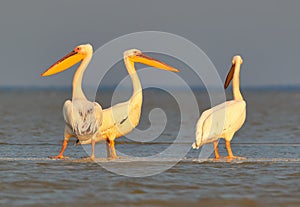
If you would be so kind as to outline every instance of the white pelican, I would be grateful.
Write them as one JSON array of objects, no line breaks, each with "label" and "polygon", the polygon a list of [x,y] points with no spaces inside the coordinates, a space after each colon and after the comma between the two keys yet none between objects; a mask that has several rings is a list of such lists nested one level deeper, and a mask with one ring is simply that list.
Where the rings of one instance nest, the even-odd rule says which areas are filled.
[{"label": "white pelican", "polygon": [[208,143],[214,142],[215,159],[219,159],[220,157],[218,150],[218,138],[224,138],[226,143],[226,148],[228,152],[228,159],[239,158],[234,156],[231,149],[230,143],[236,131],[238,131],[242,126],[245,120],[246,116],[246,104],[240,91],[240,85],[239,81],[240,67],[243,62],[242,58],[239,56],[234,56],[232,60],[232,66],[228,74],[225,82],[224,87],[226,89],[230,83],[233,78],[233,95],[234,99],[230,101],[227,101],[212,108],[203,112],[197,124],[196,131],[196,142],[191,146],[195,149],[197,149],[201,146]]},{"label": "white pelican", "polygon": [[97,103],[88,101],[83,92],[81,86],[83,75],[92,57],[93,49],[91,45],[87,44],[78,46],[70,53],[58,61],[42,74],[42,76],[49,76],[63,71],[69,68],[80,61],[82,61],[80,65],[76,71],[74,76],[72,85],[73,89],[72,94],[72,100],[67,100],[63,107],[63,113],[66,124],[64,132],[64,140],[60,154],[49,158],[64,159],[63,153],[67,146],[68,142],[71,137],[75,137],[81,141],[85,141],[89,140],[92,145],[92,152],[90,158],[93,159],[95,158],[94,151],[96,136],[101,136],[98,130],[102,123],[102,110],[101,106]]},{"label": "white pelican", "polygon": [[[102,123],[99,127],[98,133],[95,139],[96,142],[102,141],[106,140],[107,152],[107,157],[113,159],[117,158],[115,147],[115,139],[125,135],[133,130],[138,124],[140,119],[142,102],[143,97],[141,84],[138,75],[134,66],[134,63],[137,62],[161,69],[176,72],[180,71],[179,70],[151,57],[147,56],[140,51],[136,49],[132,49],[124,52],[124,62],[133,84],[133,94],[129,100],[125,102],[117,104],[113,106],[102,111],[103,118]],[[90,144],[91,140],[89,139],[85,140],[77,139],[78,144]],[[67,142],[64,142],[63,146],[58,156],[62,156],[67,146]]]},{"label": "white pelican", "polygon": [[[125,135],[132,131],[138,124],[140,119],[141,112],[142,102],[143,97],[141,84],[138,75],[134,66],[134,63],[137,62],[161,69],[176,72],[180,71],[179,70],[151,57],[144,55],[140,50],[132,49],[124,52],[124,62],[133,84],[133,94],[129,100],[125,102],[117,104],[109,108],[103,110],[103,121],[100,127],[101,136],[97,137],[96,141],[106,140],[107,152],[107,157],[113,159],[117,158],[115,147],[115,139]],[[87,144],[90,142],[89,140],[85,141],[77,140],[82,144]]]}]

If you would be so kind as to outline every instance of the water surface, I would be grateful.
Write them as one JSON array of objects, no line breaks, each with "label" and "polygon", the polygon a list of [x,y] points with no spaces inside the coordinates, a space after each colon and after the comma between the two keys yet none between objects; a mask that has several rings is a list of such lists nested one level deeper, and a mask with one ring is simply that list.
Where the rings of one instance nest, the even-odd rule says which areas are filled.
[{"label": "water surface", "polygon": [[[299,113],[300,91],[244,91],[248,111],[245,125],[236,135],[232,142],[232,149],[236,155],[248,157],[246,160],[235,160],[231,162],[224,160],[202,159],[198,158],[200,150],[190,150],[178,164],[162,173],[152,176],[136,178],[123,176],[107,171],[101,164],[113,165],[117,168],[131,167],[134,171],[140,167],[142,162],[147,167],[174,162],[172,154],[161,160],[146,158],[166,149],[174,140],[180,123],[184,129],[181,142],[177,143],[179,148],[190,147],[194,138],[194,128],[197,118],[195,111],[191,108],[187,113],[190,118],[182,122],[178,116],[178,107],[170,97],[157,91],[146,91],[141,122],[138,128],[143,130],[149,127],[148,111],[158,106],[164,110],[168,118],[168,125],[160,137],[147,143],[131,141],[125,138],[117,139],[116,147],[119,152],[129,156],[136,156],[135,159],[124,157],[114,162],[105,160],[105,145],[97,144],[97,152],[99,164],[81,159],[89,154],[80,146],[74,146],[71,142],[65,153],[70,159],[61,161],[48,159],[48,156],[57,154],[61,147],[64,124],[61,111],[64,100],[70,97],[70,93],[65,91],[46,91],[14,91],[0,91],[0,171],[1,188],[0,195],[0,206],[7,206],[148,206],[269,206],[300,206],[300,118]],[[203,92],[196,92],[200,112],[209,106],[207,94]],[[102,105],[109,105],[110,92],[107,92],[98,98]],[[220,154],[226,155],[224,142],[220,140]],[[158,119],[155,124],[159,124],[163,120]],[[151,129],[147,136],[152,136]],[[155,102],[150,100],[160,100]]]}]

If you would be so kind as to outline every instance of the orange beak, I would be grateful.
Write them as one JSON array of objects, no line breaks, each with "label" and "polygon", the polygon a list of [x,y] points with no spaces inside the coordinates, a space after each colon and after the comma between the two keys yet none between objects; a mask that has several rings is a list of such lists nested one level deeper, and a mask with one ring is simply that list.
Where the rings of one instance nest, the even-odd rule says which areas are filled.
[{"label": "orange beak", "polygon": [[146,55],[141,53],[133,57],[132,58],[133,61],[136,62],[142,63],[159,69],[166,70],[174,72],[179,72],[179,70],[173,67],[168,65],[165,63],[155,59]]},{"label": "orange beak", "polygon": [[72,52],[68,54],[59,60],[50,67],[43,73],[42,72],[41,76],[48,76],[56,74],[62,72],[66,70],[77,63],[81,61],[84,57],[83,55],[76,53],[78,52],[73,51]]}]

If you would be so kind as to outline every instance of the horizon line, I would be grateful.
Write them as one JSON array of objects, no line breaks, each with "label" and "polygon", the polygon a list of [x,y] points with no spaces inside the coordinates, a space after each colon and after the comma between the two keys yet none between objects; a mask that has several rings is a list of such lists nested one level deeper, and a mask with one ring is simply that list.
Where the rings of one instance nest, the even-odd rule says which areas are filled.
[{"label": "horizon line", "polygon": [[[10,91],[8,90],[15,91],[39,91],[48,90],[63,91],[67,91],[73,89],[69,86],[0,86],[0,91]],[[275,90],[280,91],[296,91],[300,90],[300,85],[282,85],[284,86],[276,85],[268,85],[264,86],[246,86],[241,89],[241,90],[250,91],[262,91],[266,90],[271,91]],[[110,91],[115,89],[115,86],[103,86],[99,89],[98,87],[98,90]],[[197,90],[201,91],[205,91],[207,87],[199,86],[190,86],[191,89],[197,91]],[[175,86],[173,87],[177,90],[185,90],[184,88]],[[131,89],[131,87],[124,87],[125,90]],[[84,87],[88,89],[92,87]]]}]

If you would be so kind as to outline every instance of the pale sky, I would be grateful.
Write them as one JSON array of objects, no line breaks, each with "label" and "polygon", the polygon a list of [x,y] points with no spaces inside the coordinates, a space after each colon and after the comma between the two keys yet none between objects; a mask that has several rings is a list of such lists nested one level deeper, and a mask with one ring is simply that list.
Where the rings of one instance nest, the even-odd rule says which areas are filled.
[{"label": "pale sky", "polygon": [[237,53],[243,55],[244,63],[241,75],[242,86],[300,86],[300,70],[299,66],[300,52],[300,0],[209,0],[205,1],[159,0],[111,0],[107,1],[95,0],[12,0],[0,2],[0,43],[1,47],[0,54],[1,67],[0,86],[49,86],[58,85],[69,86],[71,82],[72,70],[60,75],[45,79],[39,75],[62,56],[73,49],[76,45],[89,42],[96,48],[115,38],[129,33],[150,30],[169,32],[182,36],[194,43],[204,51],[215,65],[223,80],[228,72],[232,56]]}]

